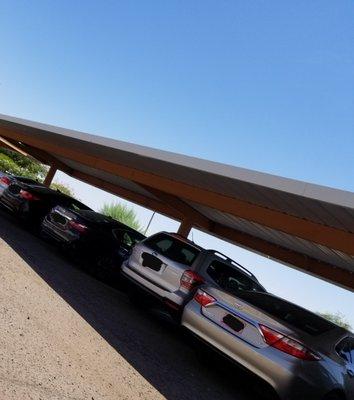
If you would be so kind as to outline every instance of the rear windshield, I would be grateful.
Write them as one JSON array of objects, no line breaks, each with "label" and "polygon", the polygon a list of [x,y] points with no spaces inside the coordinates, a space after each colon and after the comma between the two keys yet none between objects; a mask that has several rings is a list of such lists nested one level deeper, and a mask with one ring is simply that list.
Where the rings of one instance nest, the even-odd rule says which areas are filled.
[{"label": "rear windshield", "polygon": [[196,258],[200,252],[200,250],[189,244],[179,240],[178,239],[166,234],[159,234],[148,239],[143,243],[145,244],[162,255],[176,262],[191,266]]},{"label": "rear windshield", "polygon": [[17,180],[23,183],[36,185],[40,186],[42,184],[30,178],[22,177],[13,177]]},{"label": "rear windshield", "polygon": [[212,280],[219,286],[226,291],[236,295],[240,290],[249,291],[258,291],[265,292],[264,288],[260,285],[253,279],[245,274],[245,273],[232,266],[216,260],[214,260],[207,269],[207,273]]},{"label": "rear windshield", "polygon": [[116,223],[116,221],[112,218],[105,215],[101,214],[89,209],[85,209],[79,214],[81,215],[88,220],[94,222],[94,223],[105,224],[109,224],[111,225]]},{"label": "rear windshield", "polygon": [[262,310],[271,316],[289,325],[299,329],[313,336],[319,335],[328,331],[335,327],[332,323],[300,307],[281,299],[265,293],[249,292],[245,292],[239,291],[238,296],[252,305]]},{"label": "rear windshield", "polygon": [[70,197],[67,202],[67,207],[75,211],[86,210],[90,210],[90,208],[82,203],[74,199],[70,199]]}]

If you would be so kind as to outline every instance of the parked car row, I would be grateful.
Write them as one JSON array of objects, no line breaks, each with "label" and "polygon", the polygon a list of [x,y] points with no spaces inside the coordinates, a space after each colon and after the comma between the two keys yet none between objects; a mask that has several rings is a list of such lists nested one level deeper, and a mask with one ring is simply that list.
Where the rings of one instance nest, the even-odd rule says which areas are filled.
[{"label": "parked car row", "polygon": [[0,204],[36,229],[42,236],[55,242],[92,273],[106,273],[116,279],[125,279],[129,284],[131,298],[142,293],[155,299],[168,310],[175,321],[203,341],[270,384],[281,399],[354,399],[354,334],[305,309],[269,293],[252,273],[238,263],[217,251],[203,248],[177,234],[163,232],[147,237],[127,226],[111,218],[95,212],[77,200],[39,184],[22,180],[18,177],[11,177],[0,196]]},{"label": "parked car row", "polygon": [[133,245],[144,238],[145,236],[131,228],[107,216],[97,213],[79,201],[56,190],[51,189],[40,183],[27,179],[6,174],[0,177],[0,182],[4,182],[4,189],[0,194],[0,205],[15,215],[30,228],[44,238],[57,244],[70,256],[89,272],[102,278],[117,277],[120,273],[120,267],[123,261],[129,254]]}]

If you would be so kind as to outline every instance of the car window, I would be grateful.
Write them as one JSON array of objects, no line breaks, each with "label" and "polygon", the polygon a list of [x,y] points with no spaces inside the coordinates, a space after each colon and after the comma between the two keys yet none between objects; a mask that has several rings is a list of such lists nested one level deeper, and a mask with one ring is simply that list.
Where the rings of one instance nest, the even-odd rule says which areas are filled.
[{"label": "car window", "polygon": [[167,253],[167,252],[171,247],[173,243],[172,239],[162,239],[164,240],[157,241],[154,245],[155,249],[163,253]]},{"label": "car window", "polygon": [[353,338],[349,338],[348,341],[348,348],[349,358],[349,362],[354,365],[354,340]]},{"label": "car window", "polygon": [[223,289],[229,292],[236,294],[241,290],[250,291],[259,291],[264,292],[264,289],[253,279],[252,279],[244,273],[237,269],[237,268],[219,261],[215,259],[209,266],[206,271],[210,278],[219,286]]},{"label": "car window", "polygon": [[200,251],[199,249],[195,247],[166,234],[159,234],[148,239],[143,243],[148,246],[162,255],[176,262],[184,264],[191,266],[196,258]]},{"label": "car window", "polygon": [[353,358],[353,354],[350,353],[354,352],[354,345],[352,346],[351,347],[350,338],[344,338],[336,347],[336,351],[340,357],[344,359],[347,362],[352,363]]},{"label": "car window", "polygon": [[123,245],[128,248],[132,247],[137,243],[144,239],[145,237],[141,234],[137,232],[120,229],[113,229],[113,234],[118,241]]}]

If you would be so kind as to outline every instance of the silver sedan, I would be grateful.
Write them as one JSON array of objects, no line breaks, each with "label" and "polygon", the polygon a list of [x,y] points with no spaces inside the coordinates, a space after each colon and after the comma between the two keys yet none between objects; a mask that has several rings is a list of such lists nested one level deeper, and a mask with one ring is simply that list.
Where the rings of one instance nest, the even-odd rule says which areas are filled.
[{"label": "silver sedan", "polygon": [[269,383],[283,400],[302,399],[354,399],[354,338],[353,334],[298,306],[268,293],[234,290],[226,287],[224,282],[225,290],[212,286],[205,286],[198,290],[194,297],[185,307],[182,318],[182,324],[200,338]]}]

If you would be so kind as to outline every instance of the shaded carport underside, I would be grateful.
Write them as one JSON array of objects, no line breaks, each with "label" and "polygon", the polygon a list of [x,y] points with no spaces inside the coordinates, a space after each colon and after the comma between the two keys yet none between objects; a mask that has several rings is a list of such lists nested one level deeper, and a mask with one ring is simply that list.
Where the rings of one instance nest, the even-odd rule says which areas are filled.
[{"label": "shaded carport underside", "polygon": [[47,164],[61,170],[71,176],[136,203],[183,222],[184,226],[192,226],[235,244],[351,290],[354,290],[354,193],[347,192],[195,158],[47,125],[7,116],[0,114],[0,136],[27,153]]}]

